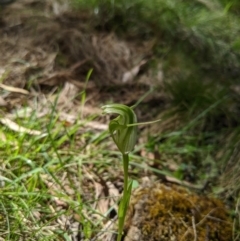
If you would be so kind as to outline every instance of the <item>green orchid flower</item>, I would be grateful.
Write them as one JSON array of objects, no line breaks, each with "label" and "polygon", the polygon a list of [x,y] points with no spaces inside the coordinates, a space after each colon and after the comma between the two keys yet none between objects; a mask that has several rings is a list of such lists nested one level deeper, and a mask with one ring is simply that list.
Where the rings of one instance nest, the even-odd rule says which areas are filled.
[{"label": "green orchid flower", "polygon": [[137,118],[134,112],[130,107],[120,104],[113,104],[109,105],[106,105],[102,107],[104,115],[105,114],[118,114],[119,116],[114,119],[110,121],[109,128],[110,133],[113,140],[122,154],[127,154],[132,151],[136,143],[137,139],[137,128],[136,124],[137,122]]}]

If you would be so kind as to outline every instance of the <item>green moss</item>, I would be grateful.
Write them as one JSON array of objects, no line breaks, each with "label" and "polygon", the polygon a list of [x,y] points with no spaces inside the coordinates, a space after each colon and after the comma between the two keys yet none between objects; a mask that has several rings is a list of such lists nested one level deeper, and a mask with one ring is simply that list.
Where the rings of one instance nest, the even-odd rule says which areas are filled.
[{"label": "green moss", "polygon": [[[180,240],[193,241],[191,240],[203,241],[207,240],[212,241],[228,241],[232,240],[232,223],[228,216],[228,212],[223,203],[219,200],[203,196],[199,196],[190,192],[183,188],[176,186],[169,187],[159,183],[144,187],[139,189],[133,194],[125,228],[127,234],[133,224],[137,228],[141,231],[141,237],[139,237],[139,241],[159,240]],[[125,240],[132,240],[128,238]]]}]

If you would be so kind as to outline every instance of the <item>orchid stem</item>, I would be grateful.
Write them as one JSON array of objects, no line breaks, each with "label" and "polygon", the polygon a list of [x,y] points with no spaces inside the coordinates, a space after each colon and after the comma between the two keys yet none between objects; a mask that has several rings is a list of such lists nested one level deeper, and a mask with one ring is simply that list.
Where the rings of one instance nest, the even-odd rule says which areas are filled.
[{"label": "orchid stem", "polygon": [[119,211],[119,231],[117,239],[117,241],[121,241],[121,240],[123,233],[123,229],[125,218],[126,211],[128,207],[129,200],[128,195],[128,171],[129,159],[129,155],[127,154],[122,154],[123,160],[124,178],[124,184],[123,195],[120,204],[121,207]]}]

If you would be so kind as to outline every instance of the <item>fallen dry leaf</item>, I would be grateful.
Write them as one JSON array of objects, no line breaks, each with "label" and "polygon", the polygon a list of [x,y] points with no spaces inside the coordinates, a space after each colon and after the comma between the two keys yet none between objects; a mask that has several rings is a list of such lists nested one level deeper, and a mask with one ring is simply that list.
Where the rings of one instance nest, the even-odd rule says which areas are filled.
[{"label": "fallen dry leaf", "polygon": [[99,183],[95,182],[94,184],[96,193],[95,196],[95,197],[97,201],[96,209],[100,214],[105,215],[106,215],[107,212],[109,208],[109,199],[105,196],[103,191],[104,187]]},{"label": "fallen dry leaf", "polygon": [[58,105],[62,105],[64,106],[71,103],[72,101],[76,96],[79,90],[78,89],[76,86],[69,82],[66,82],[64,85],[64,87],[59,95],[58,101]]},{"label": "fallen dry leaf", "polygon": [[4,125],[8,127],[10,129],[17,132],[22,133],[26,133],[30,135],[41,135],[42,133],[40,131],[36,130],[32,130],[18,125],[18,124],[7,118],[0,118],[0,122]]},{"label": "fallen dry leaf", "polygon": [[0,95],[0,106],[3,107],[7,106],[7,102],[3,99],[5,98],[2,98]]},{"label": "fallen dry leaf", "polygon": [[0,133],[0,138],[2,142],[6,142],[7,139],[6,138],[5,134],[1,132]]},{"label": "fallen dry leaf", "polygon": [[0,83],[0,88],[1,88],[10,92],[20,93],[23,94],[28,95],[29,93],[30,92],[24,89],[10,86]]},{"label": "fallen dry leaf", "polygon": [[122,79],[122,81],[123,83],[130,82],[134,79],[139,72],[141,66],[145,64],[147,62],[146,60],[142,60],[139,64],[135,66],[130,70],[124,73]]}]

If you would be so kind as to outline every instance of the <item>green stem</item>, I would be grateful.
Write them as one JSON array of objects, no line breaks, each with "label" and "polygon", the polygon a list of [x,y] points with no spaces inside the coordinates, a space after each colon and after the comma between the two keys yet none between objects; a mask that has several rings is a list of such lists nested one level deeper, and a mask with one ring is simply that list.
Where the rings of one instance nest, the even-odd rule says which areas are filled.
[{"label": "green stem", "polygon": [[123,156],[123,160],[124,176],[124,183],[123,198],[124,196],[126,201],[127,200],[127,196],[128,184],[128,173],[129,159],[129,155],[127,154],[122,154]]},{"label": "green stem", "polygon": [[124,222],[126,214],[126,211],[128,207],[129,198],[128,195],[129,195],[128,190],[128,172],[129,158],[128,154],[122,154],[123,159],[124,177],[124,186],[122,199],[121,199],[118,217],[119,224],[117,225],[119,226],[118,230],[118,234],[117,241],[121,241],[122,236],[123,232]]}]

